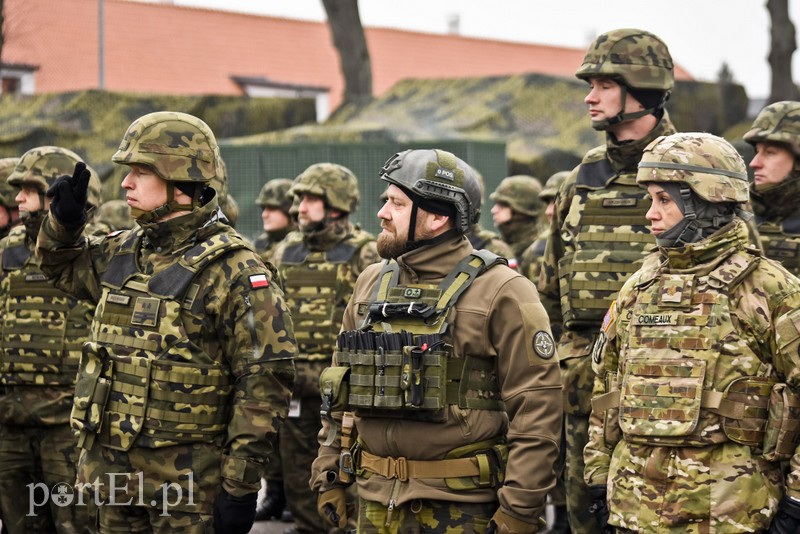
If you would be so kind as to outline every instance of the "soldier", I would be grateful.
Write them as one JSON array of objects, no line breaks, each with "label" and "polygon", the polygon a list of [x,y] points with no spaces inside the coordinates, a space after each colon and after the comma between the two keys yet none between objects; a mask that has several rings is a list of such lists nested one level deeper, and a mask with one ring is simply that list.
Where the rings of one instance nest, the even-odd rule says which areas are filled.
[{"label": "soldier", "polygon": [[[545,213],[548,225],[541,227],[538,235],[533,243],[523,252],[520,263],[522,274],[536,284],[540,278],[546,244],[555,210],[555,198],[559,188],[569,174],[569,171],[559,171],[550,176],[546,182],[544,187],[539,194],[539,198],[545,206]],[[558,334],[554,331],[554,335]]]},{"label": "soldier", "polygon": [[551,318],[561,316],[564,325],[557,351],[561,360],[565,411],[567,504],[571,529],[577,534],[598,532],[597,522],[588,513],[590,498],[583,477],[583,449],[588,438],[588,419],[592,387],[592,373],[589,355],[606,310],[627,277],[639,268],[643,258],[656,243],[644,216],[648,205],[646,193],[635,184],[635,174],[643,149],[655,138],[675,131],[664,107],[674,83],[672,60],[666,45],[656,35],[637,29],[619,29],[600,35],[590,46],[575,76],[589,83],[589,92],[584,100],[588,106],[592,127],[606,132],[606,144],[588,152],[560,188],[546,248],[539,290]]},{"label": "soldier", "polygon": [[766,256],[780,262],[793,274],[800,276],[800,102],[784,101],[769,105],[758,115],[749,131],[744,136],[744,140],[754,146],[755,154],[749,164],[754,173],[754,182],[750,192],[751,205],[755,213],[758,232]]},{"label": "soldier", "polygon": [[20,221],[19,209],[15,197],[17,192],[15,187],[7,183],[7,178],[14,170],[18,162],[19,158],[4,158],[0,160],[0,240],[8,235],[12,227],[17,225]]},{"label": "soldier", "polygon": [[[502,240],[496,233],[484,228],[481,224],[478,219],[467,231],[465,235],[475,249],[485,249],[509,260],[509,266],[516,269],[516,261],[513,253],[509,245]],[[484,200],[485,184],[482,176],[476,169],[475,173],[480,187],[480,204],[477,209],[480,210]],[[382,203],[385,203],[386,198],[382,198]]]},{"label": "soldier", "polygon": [[[388,185],[388,199],[378,213],[383,230],[378,239],[379,254],[387,260],[369,267],[359,278],[345,313],[334,364],[320,377],[325,414],[318,457],[313,466],[312,487],[319,493],[318,508],[330,523],[343,527],[347,518],[343,488],[355,478],[359,496],[358,532],[536,532],[545,524],[539,517],[544,508],[546,494],[553,486],[561,423],[560,377],[549,322],[532,283],[506,266],[506,260],[484,250],[475,251],[463,234],[478,219],[479,188],[473,168],[447,151],[422,149],[404,151],[389,158],[379,175]],[[350,448],[344,442],[350,422],[357,437]]]},{"label": "soldier", "polygon": [[378,260],[374,236],[349,223],[349,215],[356,211],[359,200],[357,178],[348,168],[332,163],[318,163],[310,166],[295,179],[289,193],[297,204],[298,231],[290,233],[275,249],[273,259],[285,286],[287,303],[294,319],[298,348],[296,359],[297,378],[292,396],[292,409],[279,434],[285,494],[298,532],[325,532],[325,525],[316,508],[314,496],[308,483],[317,448],[317,435],[321,427],[319,377],[322,370],[329,366],[342,320],[342,315],[357,277],[369,265]]},{"label": "soldier", "polygon": [[797,421],[800,416],[800,320],[800,281],[777,262],[764,258],[756,248],[749,248],[743,208],[749,197],[745,164],[732,145],[720,138],[706,133],[681,133],[655,139],[644,151],[636,181],[646,188],[653,202],[647,214],[659,248],[625,284],[608,311],[592,355],[595,378],[585,476],[595,502],[593,508],[607,529],[609,525],[631,532],[685,533],[690,532],[757,532],[790,533],[800,532],[800,481],[797,476],[800,436]]},{"label": "soldier", "polygon": [[96,304],[90,342],[84,345],[71,420],[81,451],[77,480],[100,532],[199,532],[247,533],[252,526],[263,467],[277,424],[286,415],[293,377],[294,340],[290,315],[270,270],[222,218],[211,179],[219,179],[218,148],[213,132],[199,118],[183,113],[164,111],[144,115],[130,125],[112,161],[130,167],[122,183],[137,226],[110,236],[81,237],[86,218],[86,171],[79,165],[50,188],[50,214],[41,227],[37,251],[44,272],[56,279],[57,285]]},{"label": "soldier", "polygon": [[494,204],[491,211],[495,226],[500,233],[505,243],[509,245],[513,254],[513,263],[518,265],[525,251],[532,243],[541,230],[539,218],[543,210],[543,202],[538,198],[542,188],[540,183],[535,177],[524,175],[514,175],[503,179],[490,197]]},{"label": "soldier", "polygon": [[131,214],[130,207],[125,200],[119,199],[115,199],[101,203],[95,212],[93,219],[93,233],[96,235],[106,235],[116,231],[130,229],[136,224]]},{"label": "soldier", "polygon": [[[36,238],[49,205],[45,192],[62,173],[71,171],[81,158],[73,152],[62,147],[46,146],[27,150],[7,179],[8,186],[16,190],[16,199],[23,224],[15,227],[0,243],[0,307],[3,311],[0,338],[0,384],[5,388],[0,398],[0,504],[4,526],[10,533],[57,532],[71,533],[85,531],[88,527],[86,508],[75,504],[63,506],[49,498],[51,489],[63,484],[70,488],[75,481],[78,450],[69,425],[77,369],[83,343],[87,341],[94,306],[88,301],[76,298],[54,287],[37,266],[34,255]],[[34,491],[33,485],[40,485],[44,489]]]},{"label": "soldier", "polygon": [[263,233],[255,241],[256,250],[260,253],[265,262],[270,261],[272,252],[277,244],[296,228],[293,218],[290,212],[292,205],[293,197],[289,193],[292,183],[291,179],[279,178],[268,181],[263,185],[255,204],[261,208],[261,215],[263,226]]}]

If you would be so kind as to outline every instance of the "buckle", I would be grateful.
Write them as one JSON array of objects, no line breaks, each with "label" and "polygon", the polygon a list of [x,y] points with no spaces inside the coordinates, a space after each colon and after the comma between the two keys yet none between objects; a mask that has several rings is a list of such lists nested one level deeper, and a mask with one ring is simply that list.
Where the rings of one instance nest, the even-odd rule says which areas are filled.
[{"label": "buckle", "polygon": [[399,480],[404,482],[408,480],[408,460],[404,457],[395,458],[391,457],[388,457],[388,478],[396,478]]},{"label": "buckle", "polygon": [[345,450],[340,453],[339,464],[339,470],[350,475],[355,475],[353,459],[351,452],[349,450]]}]

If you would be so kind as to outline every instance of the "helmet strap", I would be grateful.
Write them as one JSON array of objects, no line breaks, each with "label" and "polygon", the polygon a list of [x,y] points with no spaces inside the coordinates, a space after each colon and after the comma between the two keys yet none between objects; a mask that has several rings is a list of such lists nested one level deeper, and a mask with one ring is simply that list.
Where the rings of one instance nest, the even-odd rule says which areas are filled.
[{"label": "helmet strap", "polygon": [[665,91],[664,96],[661,101],[657,106],[634,112],[626,113],[624,112],[628,95],[628,89],[626,84],[621,80],[615,79],[620,87],[621,93],[621,107],[619,112],[611,118],[598,121],[593,121],[591,124],[592,128],[599,131],[605,131],[611,126],[621,123],[625,121],[632,120],[651,114],[657,115],[664,107],[670,95],[670,91]]},{"label": "helmet strap", "polygon": [[419,207],[418,203],[416,199],[416,194],[412,198],[412,204],[411,213],[409,218],[409,222],[408,235],[406,246],[406,250],[409,251],[419,247],[420,246],[417,241],[414,240],[415,234],[415,229],[417,220],[417,216]]}]

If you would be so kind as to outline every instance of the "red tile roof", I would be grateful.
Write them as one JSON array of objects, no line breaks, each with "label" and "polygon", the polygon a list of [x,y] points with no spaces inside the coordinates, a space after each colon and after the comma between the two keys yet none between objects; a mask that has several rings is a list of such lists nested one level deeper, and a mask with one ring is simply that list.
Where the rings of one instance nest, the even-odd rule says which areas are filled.
[{"label": "red tile roof", "polygon": [[[104,88],[113,91],[173,94],[242,94],[242,89],[231,77],[265,78],[278,83],[330,88],[330,109],[334,109],[342,99],[343,85],[338,58],[326,23],[312,22],[127,0],[103,0],[104,23]],[[380,95],[401,79],[471,77],[532,72],[571,77],[583,58],[584,49],[510,42],[380,28],[365,29],[372,63],[374,94]],[[98,0],[5,0],[5,41],[2,62],[36,65],[36,93],[57,92],[99,88],[98,33]],[[676,78],[693,79],[686,71],[677,66]]]}]

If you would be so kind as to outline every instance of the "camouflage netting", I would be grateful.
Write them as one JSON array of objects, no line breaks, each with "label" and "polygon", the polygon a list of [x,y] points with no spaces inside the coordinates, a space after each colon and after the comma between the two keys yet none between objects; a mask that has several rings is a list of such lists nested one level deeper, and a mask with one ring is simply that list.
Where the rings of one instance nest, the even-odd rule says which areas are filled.
[{"label": "camouflage netting", "polygon": [[117,149],[124,133],[132,121],[147,113],[163,110],[183,111],[202,118],[212,129],[218,138],[242,136],[264,131],[277,130],[315,121],[315,105],[313,99],[292,100],[288,99],[248,98],[221,96],[168,96],[121,94],[93,90],[89,91],[19,97],[9,96],[0,97],[0,157],[18,156],[33,147],[45,145],[64,146],[76,152],[98,171],[103,182],[103,199],[119,198],[120,194],[119,185],[126,169],[111,163],[111,157]]}]

